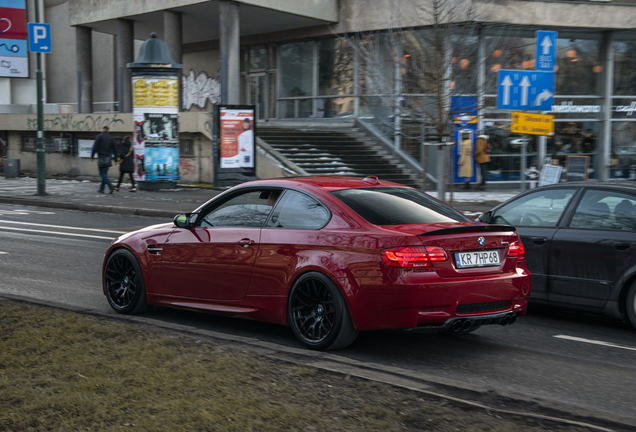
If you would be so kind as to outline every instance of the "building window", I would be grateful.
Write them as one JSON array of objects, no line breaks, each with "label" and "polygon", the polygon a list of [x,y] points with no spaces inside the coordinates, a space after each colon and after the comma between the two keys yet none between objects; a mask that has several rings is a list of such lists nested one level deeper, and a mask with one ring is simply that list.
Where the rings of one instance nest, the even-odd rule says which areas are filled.
[{"label": "building window", "polygon": [[[74,154],[74,150],[71,139],[66,137],[49,137],[44,137],[44,147],[46,153],[61,153]],[[21,136],[21,152],[36,152],[38,147],[37,137],[29,136]]]},{"label": "building window", "polygon": [[180,157],[193,157],[195,156],[194,145],[194,141],[190,139],[181,139],[180,141],[179,154]]}]

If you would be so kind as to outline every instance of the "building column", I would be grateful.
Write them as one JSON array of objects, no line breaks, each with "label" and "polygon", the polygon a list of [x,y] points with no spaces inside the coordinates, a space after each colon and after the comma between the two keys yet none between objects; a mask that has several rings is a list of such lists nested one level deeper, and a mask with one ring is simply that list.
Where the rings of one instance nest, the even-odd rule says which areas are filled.
[{"label": "building column", "polygon": [[76,26],[76,53],[78,81],[78,113],[93,113],[93,87],[92,64],[92,29],[88,27]]},{"label": "building column", "polygon": [[[167,44],[170,50],[171,55],[174,62],[181,64],[183,63],[183,51],[182,47],[183,43],[182,18],[182,13],[167,10],[163,12],[163,18],[164,40]],[[182,106],[182,78],[183,72],[179,72],[179,110]]]},{"label": "building column", "polygon": [[597,179],[602,180],[607,180],[610,175],[609,169],[611,161],[612,135],[612,110],[613,102],[612,97],[613,93],[614,63],[614,52],[613,47],[614,31],[605,31],[602,36],[601,47],[602,81],[601,90],[603,98],[602,119],[602,133],[600,142],[600,146],[597,150]]},{"label": "building column", "polygon": [[484,132],[484,126],[485,96],[486,91],[485,87],[486,79],[486,65],[485,38],[482,30],[480,27],[478,37],[477,64],[477,106],[478,124],[477,129],[478,134]]},{"label": "building column", "polygon": [[222,0],[219,4],[220,10],[220,37],[221,59],[221,87],[222,91],[221,100],[222,104],[240,104],[240,35],[239,4],[235,2]]},{"label": "building column", "polygon": [[132,112],[132,100],[131,77],[131,73],[127,66],[128,63],[134,62],[134,24],[132,20],[118,19],[117,24],[117,83],[119,106],[119,112]]}]

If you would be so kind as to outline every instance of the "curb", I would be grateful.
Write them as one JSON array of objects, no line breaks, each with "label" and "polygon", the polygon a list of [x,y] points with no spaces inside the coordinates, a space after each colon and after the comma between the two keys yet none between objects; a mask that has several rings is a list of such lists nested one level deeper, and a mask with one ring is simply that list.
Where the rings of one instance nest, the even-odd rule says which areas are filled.
[{"label": "curb", "polygon": [[[320,352],[286,346],[238,335],[203,329],[183,324],[176,324],[142,316],[110,314],[92,309],[47,300],[35,299],[16,295],[0,293],[0,300],[10,300],[70,311],[99,318],[140,324],[193,337],[203,337],[230,345],[230,347],[251,352],[281,361],[313,368],[345,376],[352,376],[368,381],[376,382],[427,395],[434,398],[446,400],[454,404],[460,409],[477,409],[508,416],[545,421],[561,425],[576,426],[596,431],[609,432],[616,430],[633,430],[633,425],[592,415],[580,415],[539,405],[535,402],[521,398],[503,395],[494,395],[497,402],[475,402],[480,396],[486,399],[493,396],[491,391],[477,388],[463,387],[456,382],[446,382],[427,375],[416,377],[390,367],[365,363],[328,352]],[[513,408],[498,408],[493,405],[502,406],[502,402],[507,402],[517,406],[531,407],[541,413],[517,410]],[[464,397],[452,396],[458,392],[463,393]]]},{"label": "curb", "polygon": [[171,219],[181,211],[161,210],[157,209],[135,208],[91,204],[87,204],[59,201],[45,201],[34,199],[23,198],[5,197],[0,196],[0,203],[42,207],[63,209],[70,210],[75,210],[87,212],[108,213],[132,215],[151,217],[169,218]]}]

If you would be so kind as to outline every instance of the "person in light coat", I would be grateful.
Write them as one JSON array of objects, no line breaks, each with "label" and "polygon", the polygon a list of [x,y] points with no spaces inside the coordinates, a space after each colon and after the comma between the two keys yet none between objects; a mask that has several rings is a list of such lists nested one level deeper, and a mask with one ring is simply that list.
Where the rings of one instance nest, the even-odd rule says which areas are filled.
[{"label": "person in light coat", "polygon": [[465,181],[464,185],[464,189],[470,189],[470,184],[469,186],[470,179],[473,175],[473,158],[472,154],[473,148],[471,140],[469,134],[464,133],[462,136],[462,142],[460,147],[459,156],[459,170],[458,177],[464,177]]},{"label": "person in light coat", "polygon": [[477,189],[485,190],[486,184],[487,169],[487,165],[491,159],[489,155],[491,147],[488,141],[488,136],[483,134],[478,136],[475,147],[475,161],[478,165],[481,176],[481,182]]}]

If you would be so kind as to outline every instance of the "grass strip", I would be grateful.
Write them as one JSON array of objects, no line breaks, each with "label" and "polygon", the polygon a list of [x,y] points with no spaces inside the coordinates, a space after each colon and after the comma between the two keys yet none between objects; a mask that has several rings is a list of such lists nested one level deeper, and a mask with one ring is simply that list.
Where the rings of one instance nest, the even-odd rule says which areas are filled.
[{"label": "grass strip", "polygon": [[477,410],[455,407],[444,401],[425,398],[418,394],[371,382],[301,367],[250,353],[132,323],[123,323],[77,313],[17,302],[0,300],[0,431],[117,431],[134,429],[144,431],[264,431],[305,430],[399,431],[414,430],[447,431],[488,431],[581,430],[576,428],[512,418],[506,419]]}]

